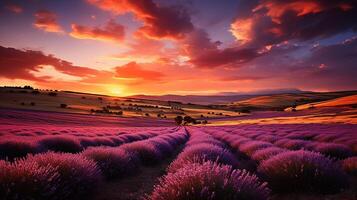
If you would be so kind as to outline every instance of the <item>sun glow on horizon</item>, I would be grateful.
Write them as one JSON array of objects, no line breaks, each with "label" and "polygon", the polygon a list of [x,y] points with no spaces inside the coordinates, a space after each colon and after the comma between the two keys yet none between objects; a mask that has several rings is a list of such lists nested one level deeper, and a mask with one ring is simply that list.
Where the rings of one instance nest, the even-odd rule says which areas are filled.
[{"label": "sun glow on horizon", "polygon": [[109,95],[118,96],[127,96],[128,94],[123,88],[123,87],[116,85],[108,85],[110,86],[106,86],[108,87],[106,88],[109,94]]}]

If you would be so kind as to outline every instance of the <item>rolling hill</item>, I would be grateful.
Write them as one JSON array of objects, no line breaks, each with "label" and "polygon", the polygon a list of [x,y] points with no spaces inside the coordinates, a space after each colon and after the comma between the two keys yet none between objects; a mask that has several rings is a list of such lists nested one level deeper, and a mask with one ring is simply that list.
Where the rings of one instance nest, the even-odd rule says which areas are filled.
[{"label": "rolling hill", "polygon": [[226,105],[227,106],[232,109],[236,109],[247,108],[253,110],[283,110],[288,107],[296,105],[296,106],[318,102],[330,100],[338,98],[357,94],[357,91],[345,91],[341,92],[327,92],[321,93],[313,92],[309,92],[297,94],[284,94],[268,95],[255,97],[248,99],[231,103]]},{"label": "rolling hill", "polygon": [[351,96],[347,96],[334,99],[325,101],[308,104],[301,105],[296,107],[296,110],[301,110],[308,109],[313,107],[313,108],[332,107],[357,107],[357,95],[349,95]]}]

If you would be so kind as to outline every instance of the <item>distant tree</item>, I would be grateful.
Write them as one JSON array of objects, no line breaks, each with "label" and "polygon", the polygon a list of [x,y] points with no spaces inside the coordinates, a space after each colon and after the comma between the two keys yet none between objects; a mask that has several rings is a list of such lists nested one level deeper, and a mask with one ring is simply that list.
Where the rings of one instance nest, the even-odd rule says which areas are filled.
[{"label": "distant tree", "polygon": [[23,102],[21,102],[21,105],[24,106],[26,104]]},{"label": "distant tree", "polygon": [[27,85],[22,88],[27,89],[33,90],[34,88],[30,86]]},{"label": "distant tree", "polygon": [[196,120],[193,118],[189,116],[186,116],[183,118],[184,124],[188,124],[193,123],[191,124],[196,124]]},{"label": "distant tree", "polygon": [[98,100],[101,101],[103,100],[102,97],[98,97]]},{"label": "distant tree", "polygon": [[145,113],[145,116],[149,117],[151,115],[149,113]]},{"label": "distant tree", "polygon": [[181,125],[183,121],[183,117],[182,116],[178,116],[174,118],[175,121],[177,125]]},{"label": "distant tree", "polygon": [[205,115],[201,114],[201,118],[204,118],[204,116]]},{"label": "distant tree", "polygon": [[82,99],[86,99],[86,97],[84,96],[81,97]]},{"label": "distant tree", "polygon": [[30,104],[31,106],[35,106],[35,102],[31,102]]},{"label": "distant tree", "polygon": [[159,112],[157,115],[158,118],[161,118],[161,114]]},{"label": "distant tree", "polygon": [[68,105],[66,104],[60,104],[60,107],[63,108],[67,108]]}]

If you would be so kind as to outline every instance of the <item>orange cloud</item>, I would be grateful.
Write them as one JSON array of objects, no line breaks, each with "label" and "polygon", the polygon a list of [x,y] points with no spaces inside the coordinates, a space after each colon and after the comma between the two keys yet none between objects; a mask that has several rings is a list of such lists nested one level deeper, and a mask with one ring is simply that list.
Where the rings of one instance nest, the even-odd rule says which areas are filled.
[{"label": "orange cloud", "polygon": [[160,6],[151,0],[86,0],[90,3],[104,10],[110,11],[116,14],[121,14],[129,12],[133,13],[137,19],[143,22],[145,24],[137,31],[142,35],[149,38],[154,39],[159,39],[163,38],[172,39],[179,39],[183,38],[185,34],[189,32],[194,28],[189,15],[187,11],[182,7],[177,6],[173,7],[164,7]]},{"label": "orange cloud", "polygon": [[266,79],[268,77],[258,76],[227,76],[229,77],[224,77],[220,80],[225,81],[243,81],[250,82],[260,80]]},{"label": "orange cloud", "polygon": [[163,42],[158,40],[153,40],[142,37],[138,37],[133,41],[131,41],[127,43],[127,47],[130,48],[125,52],[111,56],[114,59],[118,60],[125,61],[125,63],[135,61],[141,63],[145,63],[152,62],[164,56],[170,56],[171,54],[165,46]]},{"label": "orange cloud", "polygon": [[252,38],[252,32],[253,20],[252,18],[248,18],[246,19],[239,19],[235,21],[231,24],[231,28],[230,30],[233,35],[236,39],[242,43],[244,43],[249,42]]},{"label": "orange cloud", "polygon": [[35,13],[35,21],[34,26],[37,28],[42,30],[46,32],[62,33],[64,32],[62,28],[58,23],[57,21],[57,17],[55,13],[45,10],[40,10]]},{"label": "orange cloud", "polygon": [[18,14],[23,12],[23,7],[22,7],[18,5],[12,4],[10,4],[6,6],[6,10],[7,9],[12,12]]},{"label": "orange cloud", "polygon": [[125,33],[124,32],[124,26],[121,25],[116,23],[112,20],[110,20],[103,28],[97,27],[90,27],[74,24],[72,24],[72,32],[69,34],[73,37],[79,39],[87,39],[103,41],[116,42],[122,42],[124,38]]},{"label": "orange cloud", "polygon": [[116,73],[116,77],[121,78],[128,79],[132,79],[136,80],[138,79],[142,81],[156,81],[161,80],[161,78],[165,75],[160,72],[144,69],[138,64],[135,62],[131,62],[127,64],[119,67],[116,67],[115,69]]}]

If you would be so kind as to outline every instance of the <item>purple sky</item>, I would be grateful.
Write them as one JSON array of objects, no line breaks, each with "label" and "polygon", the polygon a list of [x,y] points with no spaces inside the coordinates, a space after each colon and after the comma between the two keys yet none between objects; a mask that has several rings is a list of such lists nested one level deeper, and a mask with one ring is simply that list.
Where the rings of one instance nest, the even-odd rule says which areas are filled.
[{"label": "purple sky", "polygon": [[234,92],[284,88],[297,88],[302,90],[325,91],[357,89],[357,2],[352,0],[341,1],[335,0],[184,0],[84,0],[62,1],[28,0],[5,0],[0,2],[0,85],[19,85],[30,84],[36,87],[71,90],[115,95],[146,94],[210,94],[222,92]]}]

